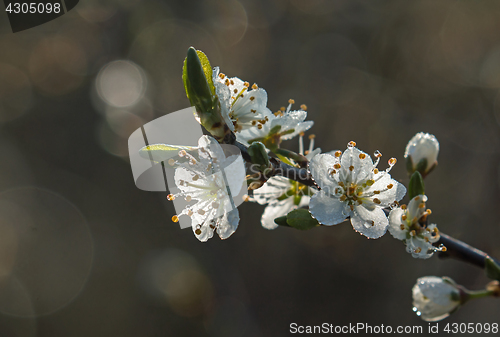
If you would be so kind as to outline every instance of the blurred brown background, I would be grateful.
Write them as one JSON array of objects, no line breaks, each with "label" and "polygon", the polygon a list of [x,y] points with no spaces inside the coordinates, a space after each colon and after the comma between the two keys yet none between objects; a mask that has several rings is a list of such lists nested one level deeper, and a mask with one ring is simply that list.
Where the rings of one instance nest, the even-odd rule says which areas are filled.
[{"label": "blurred brown background", "polygon": [[[378,240],[368,240],[353,231],[349,223],[304,232],[283,228],[268,232],[260,226],[261,205],[247,204],[240,206],[241,225],[229,240],[200,243],[189,229],[182,230],[169,220],[175,211],[161,193],[147,193],[135,187],[127,155],[127,137],[143,123],[188,106],[181,79],[182,63],[189,45],[201,50],[229,76],[237,76],[268,90],[270,109],[276,110],[291,98],[307,105],[317,143],[325,151],[344,148],[348,141],[356,140],[360,149],[372,154],[378,148],[387,160],[394,155],[400,162],[392,171],[393,177],[407,183],[403,159],[405,144],[419,130],[435,134],[441,145],[438,168],[427,179],[428,206],[434,211],[431,219],[443,231],[500,258],[500,95],[500,3],[492,1],[368,1],[231,0],[197,1],[82,0],[74,10],[54,21],[17,34],[9,33],[7,21],[0,22],[0,216],[0,337],[114,336],[288,336],[289,324],[312,325],[328,322],[337,325],[362,322],[374,325],[427,325],[412,312],[411,289],[417,278],[426,275],[449,276],[470,289],[479,289],[488,281],[480,269],[454,261],[413,259],[389,234]],[[470,303],[444,322],[498,322],[499,300],[483,299]],[[292,140],[285,145],[297,150],[297,140]]]}]

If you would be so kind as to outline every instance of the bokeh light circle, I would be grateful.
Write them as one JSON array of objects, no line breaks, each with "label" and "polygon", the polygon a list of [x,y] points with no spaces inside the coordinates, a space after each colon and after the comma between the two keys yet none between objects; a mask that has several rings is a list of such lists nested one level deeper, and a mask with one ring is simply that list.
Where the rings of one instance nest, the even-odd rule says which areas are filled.
[{"label": "bokeh light circle", "polygon": [[138,102],[143,97],[147,84],[147,80],[141,68],[133,62],[126,60],[118,60],[109,63],[101,69],[96,80],[96,88],[99,95],[108,105],[115,107],[126,107],[131,106]]},{"label": "bokeh light circle", "polygon": [[65,198],[49,190],[31,186],[8,190],[0,193],[0,219],[1,251],[4,257],[0,259],[0,313],[21,317],[32,317],[50,314],[62,308],[76,298],[85,284],[91,269],[93,257],[93,244],[87,223],[78,208]]}]

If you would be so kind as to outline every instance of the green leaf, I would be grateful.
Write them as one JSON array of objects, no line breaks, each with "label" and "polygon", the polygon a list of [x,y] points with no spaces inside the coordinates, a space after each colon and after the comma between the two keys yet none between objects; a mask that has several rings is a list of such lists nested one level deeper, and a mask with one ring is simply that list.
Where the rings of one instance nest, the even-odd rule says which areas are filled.
[{"label": "green leaf", "polygon": [[500,265],[497,264],[492,258],[488,256],[488,257],[485,258],[485,269],[487,277],[491,279],[498,280],[500,281]]},{"label": "green leaf", "polygon": [[416,167],[416,171],[420,172],[423,175],[421,176],[425,176],[427,173],[427,166],[428,162],[426,158],[422,158],[418,163]]},{"label": "green leaf", "polygon": [[154,144],[143,147],[139,150],[139,154],[142,158],[156,162],[161,162],[177,156],[180,150],[191,151],[196,149],[196,147],[188,146],[184,146],[161,144]]},{"label": "green leaf", "polygon": [[408,194],[410,199],[412,199],[416,196],[425,194],[424,182],[421,174],[417,171],[415,171],[411,177],[410,180],[408,187]]},{"label": "green leaf", "polygon": [[263,172],[270,167],[270,164],[268,154],[267,154],[265,146],[260,142],[253,142],[248,148],[248,152],[251,158],[253,164],[257,164],[259,167],[259,172]]},{"label": "green leaf", "polygon": [[276,125],[269,131],[269,135],[272,135],[278,133],[281,129],[281,125]]},{"label": "green leaf", "polygon": [[316,219],[314,219],[307,209],[297,209],[289,213],[288,213],[286,222],[292,227],[301,230],[308,230],[312,228],[316,227],[320,225]]},{"label": "green leaf", "polygon": [[411,156],[407,156],[406,159],[406,168],[409,176],[411,176],[412,175],[414,171],[413,162],[411,158]]},{"label": "green leaf", "polygon": [[215,95],[215,89],[212,77],[213,74],[211,66],[207,56],[202,51],[198,50],[196,52],[200,60],[201,65],[203,69],[204,73],[206,79],[212,95]]},{"label": "green leaf", "polygon": [[217,97],[212,79],[212,69],[206,54],[191,47],[188,50],[186,59],[184,60],[183,73],[182,77],[186,94],[191,104],[196,110],[196,118],[201,125],[215,138],[220,142],[230,142],[234,136],[225,123],[221,115],[219,102]]},{"label": "green leaf", "polygon": [[[213,108],[213,95],[207,78],[205,69],[197,51],[192,47],[190,47],[187,52],[187,56],[184,63],[183,75],[183,79],[186,91],[191,103],[196,107],[197,111],[204,112],[211,112]],[[201,53],[206,67],[211,67],[205,54]],[[210,80],[211,78],[211,69],[210,71]]]},{"label": "green leaf", "polygon": [[186,93],[186,95],[190,102],[192,106],[196,106],[196,102],[194,101],[195,95],[196,94],[194,94],[189,81],[187,73],[187,57],[184,61],[183,66],[183,72],[182,77],[184,86]]},{"label": "green leaf", "polygon": [[287,220],[287,216],[285,215],[286,216],[279,217],[274,220],[274,222],[280,226],[290,227],[290,225],[288,225]]}]

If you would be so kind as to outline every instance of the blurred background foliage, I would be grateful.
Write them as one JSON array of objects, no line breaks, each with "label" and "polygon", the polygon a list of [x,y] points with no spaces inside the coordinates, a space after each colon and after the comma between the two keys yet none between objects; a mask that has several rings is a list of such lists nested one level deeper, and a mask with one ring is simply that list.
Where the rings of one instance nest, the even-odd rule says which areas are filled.
[{"label": "blurred background foliage", "polygon": [[[391,174],[407,184],[403,158],[406,142],[419,130],[435,134],[441,144],[438,168],[425,180],[433,220],[443,231],[500,258],[500,193],[500,3],[492,1],[272,0],[156,1],[122,0],[81,0],[75,9],[55,21],[12,35],[5,20],[0,26],[0,336],[123,336],[287,336],[290,323],[312,325],[327,322],[338,325],[361,322],[373,325],[426,325],[412,312],[411,289],[417,278],[426,275],[449,276],[470,289],[480,289],[487,281],[482,271],[455,261],[413,259],[389,234],[378,240],[368,240],[354,232],[349,223],[303,232],[283,227],[269,232],[260,226],[261,205],[245,204],[240,207],[241,225],[229,240],[200,243],[189,229],[182,230],[169,220],[175,211],[162,193],[148,193],[135,188],[127,153],[127,137],[143,123],[188,106],[181,79],[182,63],[189,45],[201,50],[229,76],[237,76],[268,90],[268,106],[275,112],[292,97],[299,104],[307,104],[318,146],[327,151],[344,148],[353,139],[364,152],[381,151],[386,159],[395,156],[400,161]],[[472,302],[444,322],[498,322],[499,303],[491,298]],[[299,142],[292,140],[283,145],[296,150]]]}]

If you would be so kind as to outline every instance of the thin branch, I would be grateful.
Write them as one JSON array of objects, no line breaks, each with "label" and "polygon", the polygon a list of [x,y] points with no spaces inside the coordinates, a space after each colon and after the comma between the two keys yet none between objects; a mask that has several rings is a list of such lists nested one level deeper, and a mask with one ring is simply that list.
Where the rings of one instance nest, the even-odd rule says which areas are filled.
[{"label": "thin branch", "polygon": [[[488,254],[463,242],[448,235],[440,232],[440,239],[437,244],[443,244],[447,250],[438,254],[439,258],[452,258],[469,263],[484,269],[485,265],[485,258],[490,256]],[[499,264],[499,261],[494,259],[497,264]]]},{"label": "thin branch", "polygon": [[[269,160],[272,166],[270,171],[266,173],[265,179],[266,180],[274,176],[282,176],[301,183],[307,186],[316,186],[315,183],[307,169],[294,167],[283,162],[277,158],[269,157]],[[251,159],[246,146],[236,141],[234,144],[236,146],[240,149],[244,160],[251,163]]]}]

